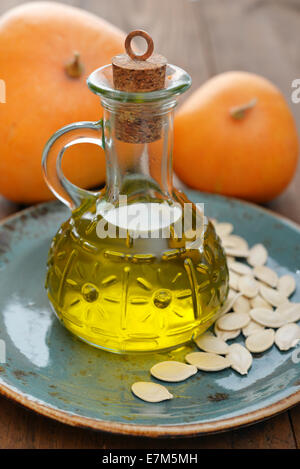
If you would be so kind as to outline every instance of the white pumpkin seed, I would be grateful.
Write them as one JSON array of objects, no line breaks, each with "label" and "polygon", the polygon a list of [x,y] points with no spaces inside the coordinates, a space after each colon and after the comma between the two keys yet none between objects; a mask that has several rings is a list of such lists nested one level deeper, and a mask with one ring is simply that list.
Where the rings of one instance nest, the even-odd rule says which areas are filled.
[{"label": "white pumpkin seed", "polygon": [[251,366],[253,361],[252,356],[248,350],[243,346],[239,344],[232,344],[229,348],[229,352],[227,355],[227,357],[229,361],[232,368],[239,373],[243,375],[247,374],[249,369]]},{"label": "white pumpkin seed", "polygon": [[240,277],[239,275],[232,271],[229,271],[229,284],[230,288],[235,289],[233,290],[238,290],[239,279]]},{"label": "white pumpkin seed", "polygon": [[227,256],[231,256],[239,258],[247,258],[249,254],[249,251],[244,249],[240,249],[232,247],[225,247],[225,252]]},{"label": "white pumpkin seed", "polygon": [[196,345],[202,350],[206,352],[224,355],[228,352],[228,346],[225,341],[224,341],[220,338],[214,335],[209,331],[208,331],[196,339],[195,340]]},{"label": "white pumpkin seed", "polygon": [[227,340],[231,340],[236,338],[240,335],[241,331],[241,329],[239,329],[231,331],[224,331],[218,328],[218,326],[215,322],[214,328],[214,332],[216,336],[226,342]]},{"label": "white pumpkin seed", "polygon": [[264,326],[261,325],[252,320],[250,320],[250,321],[242,330],[243,335],[246,337],[247,337],[256,332],[257,332],[261,331],[265,329]]},{"label": "white pumpkin seed", "polygon": [[227,358],[213,353],[201,352],[194,352],[187,354],[185,358],[187,362],[191,364],[196,366],[199,370],[206,371],[219,371],[229,367],[230,363]]},{"label": "white pumpkin seed", "polygon": [[238,288],[243,295],[249,298],[253,298],[253,297],[257,296],[259,289],[259,285],[257,281],[250,275],[246,275],[239,278],[238,287]]},{"label": "white pumpkin seed", "polygon": [[246,313],[237,313],[233,312],[235,313],[229,313],[220,317],[217,321],[217,325],[219,329],[227,331],[230,331],[240,329],[244,327],[248,324],[250,320],[250,316]]},{"label": "white pumpkin seed", "polygon": [[261,266],[265,264],[267,260],[268,256],[268,254],[266,248],[261,244],[256,244],[250,249],[248,258],[247,259],[248,263],[253,267],[257,266]]},{"label": "white pumpkin seed", "polygon": [[225,249],[228,248],[233,248],[239,250],[248,251],[249,249],[247,241],[243,238],[239,236],[235,235],[230,235],[222,238],[222,243]]},{"label": "white pumpkin seed", "polygon": [[272,311],[268,309],[264,308],[255,308],[250,311],[250,315],[253,320],[266,327],[274,328],[278,328],[282,326],[287,322],[285,317],[281,314],[275,311]]},{"label": "white pumpkin seed", "polygon": [[277,286],[278,282],[278,276],[276,272],[270,268],[266,266],[262,265],[263,266],[258,266],[254,267],[253,272],[255,277],[261,281],[274,288]]},{"label": "white pumpkin seed", "polygon": [[262,284],[261,283],[259,287],[261,296],[269,303],[274,306],[278,307],[282,303],[286,302],[286,298],[283,294],[276,290],[266,286]]},{"label": "white pumpkin seed", "polygon": [[229,288],[228,295],[227,299],[231,299],[230,300],[234,298],[235,296],[239,296],[239,294],[233,289]]},{"label": "white pumpkin seed", "polygon": [[141,399],[145,401],[154,403],[159,402],[166,400],[172,399],[173,395],[163,386],[159,384],[150,382],[137,382],[132,385],[131,389],[134,394]]},{"label": "white pumpkin seed", "polygon": [[298,304],[290,302],[286,297],[286,301],[279,305],[275,310],[277,312],[281,314],[286,314],[286,311],[290,309],[293,306]]},{"label": "white pumpkin seed", "polygon": [[215,224],[215,229],[218,236],[222,238],[227,236],[231,234],[234,228],[232,224],[227,222],[221,222]]},{"label": "white pumpkin seed", "polygon": [[263,298],[259,294],[255,297],[250,299],[250,303],[252,308],[264,308],[268,309],[273,310],[273,307]]},{"label": "white pumpkin seed", "polygon": [[197,373],[198,369],[194,366],[185,364],[181,362],[175,361],[164,361],[154,365],[150,370],[151,375],[158,379],[163,381],[174,382],[179,382],[185,380],[191,376]]},{"label": "white pumpkin seed", "polygon": [[230,256],[227,255],[226,258],[228,268],[230,269],[231,264],[236,262],[234,257]]},{"label": "white pumpkin seed", "polygon": [[233,310],[238,313],[249,313],[250,309],[251,309],[249,300],[245,297],[243,296],[241,296],[237,298],[233,304]]},{"label": "white pumpkin seed", "polygon": [[260,353],[265,351],[269,349],[274,343],[275,333],[273,329],[263,329],[265,330],[255,332],[246,338],[245,344],[248,350],[253,353]]},{"label": "white pumpkin seed", "polygon": [[230,295],[230,298],[228,294],[228,296],[225,302],[221,308],[219,312],[219,316],[223,315],[227,313],[232,309],[234,303],[241,295],[241,293],[236,293],[236,291],[234,296]]},{"label": "white pumpkin seed", "polygon": [[285,325],[281,327],[276,331],[275,338],[275,342],[278,348],[283,351],[286,351],[294,347],[299,343],[300,339],[300,326],[296,324],[292,323]]},{"label": "white pumpkin seed", "polygon": [[230,263],[229,269],[237,274],[242,275],[251,275],[252,273],[252,269],[244,263],[236,261],[234,261]]},{"label": "white pumpkin seed", "polygon": [[298,322],[300,319],[300,303],[292,303],[288,301],[279,306],[276,310],[277,313],[281,315],[286,319],[286,323]]},{"label": "white pumpkin seed", "polygon": [[296,285],[295,278],[290,275],[286,274],[288,275],[283,275],[283,276],[279,278],[278,284],[278,288],[279,292],[288,297],[295,291]]}]

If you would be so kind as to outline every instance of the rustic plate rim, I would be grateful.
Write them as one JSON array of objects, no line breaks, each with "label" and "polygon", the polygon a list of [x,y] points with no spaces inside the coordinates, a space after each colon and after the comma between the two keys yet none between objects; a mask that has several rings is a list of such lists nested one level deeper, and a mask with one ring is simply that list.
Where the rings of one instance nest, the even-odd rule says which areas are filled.
[{"label": "rustic plate rim", "polygon": [[[71,426],[133,436],[160,437],[169,437],[194,436],[205,434],[217,433],[234,429],[256,423],[267,418],[274,416],[296,405],[300,402],[300,389],[287,397],[285,397],[274,403],[260,409],[240,415],[224,419],[215,420],[208,422],[178,425],[146,425],[121,423],[84,417],[51,407],[33,400],[15,391],[4,384],[0,383],[0,393],[4,396],[23,406],[32,410],[41,415]],[[204,195],[214,198],[218,198],[222,200],[241,203],[243,205],[249,205],[257,210],[268,214],[280,220],[294,228],[300,233],[300,225],[284,216],[276,213],[269,209],[241,199],[228,197],[217,194],[212,194],[203,192]],[[0,228],[9,221],[20,218],[23,215],[58,203],[55,201],[49,201],[28,207],[4,218],[0,222]],[[200,194],[201,192],[191,189],[185,189],[190,193],[194,192]]]},{"label": "rustic plate rim", "polygon": [[6,397],[13,400],[24,407],[28,408],[43,416],[51,418],[60,422],[71,426],[125,435],[151,437],[176,437],[189,436],[189,437],[207,434],[223,432],[227,430],[232,430],[255,423],[276,415],[298,404],[300,400],[300,390],[277,402],[258,410],[237,416],[215,421],[201,423],[177,425],[150,425],[130,424],[94,419],[72,414],[31,400],[21,395],[4,385],[0,384],[0,393]]}]

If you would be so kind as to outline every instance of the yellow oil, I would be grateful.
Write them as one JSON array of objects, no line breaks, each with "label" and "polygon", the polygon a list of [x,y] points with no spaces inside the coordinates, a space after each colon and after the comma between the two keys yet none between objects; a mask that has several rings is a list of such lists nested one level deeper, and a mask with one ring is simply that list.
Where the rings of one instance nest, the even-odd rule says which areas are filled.
[{"label": "yellow oil", "polygon": [[133,237],[99,239],[96,232],[97,223],[101,217],[97,212],[95,202],[87,201],[80,209],[74,212],[69,220],[64,223],[53,240],[49,254],[46,286],[49,298],[57,315],[67,329],[78,337],[92,345],[108,350],[122,353],[168,349],[185,343],[209,327],[213,321],[228,292],[228,273],[224,253],[214,229],[209,221],[205,226],[204,239],[201,249],[187,249],[184,239],[163,238],[155,239],[131,238]]}]

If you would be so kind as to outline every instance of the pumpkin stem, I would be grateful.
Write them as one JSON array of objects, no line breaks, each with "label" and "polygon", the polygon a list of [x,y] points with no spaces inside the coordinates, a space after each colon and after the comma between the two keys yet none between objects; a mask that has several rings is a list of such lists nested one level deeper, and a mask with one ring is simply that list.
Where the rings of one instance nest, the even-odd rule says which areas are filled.
[{"label": "pumpkin stem", "polygon": [[239,106],[235,106],[230,109],[229,112],[231,116],[232,117],[237,120],[243,119],[244,118],[247,111],[251,109],[255,106],[257,102],[257,98],[254,98],[247,103]]},{"label": "pumpkin stem", "polygon": [[81,61],[80,60],[80,55],[76,50],[71,60],[67,62],[65,66],[65,70],[67,74],[70,78],[80,78],[84,71],[84,67]]}]

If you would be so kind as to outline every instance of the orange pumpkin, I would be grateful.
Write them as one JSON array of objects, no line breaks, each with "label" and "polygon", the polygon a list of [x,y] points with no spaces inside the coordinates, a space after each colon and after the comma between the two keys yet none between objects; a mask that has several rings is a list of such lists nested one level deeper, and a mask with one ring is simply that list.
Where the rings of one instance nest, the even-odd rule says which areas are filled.
[{"label": "orange pumpkin", "polygon": [[291,180],[296,170],[298,154],[298,136],[293,116],[282,94],[271,82],[262,77],[244,72],[227,72],[212,78],[191,95],[179,110],[175,123],[174,168],[180,178],[188,185],[194,188],[209,192],[214,192],[259,202],[269,201],[283,191]]},{"label": "orange pumpkin", "polygon": [[[28,203],[46,200],[52,197],[43,179],[41,169],[41,159],[43,147],[51,135],[64,125],[81,120],[97,120],[103,115],[99,100],[87,87],[86,78],[94,69],[111,62],[111,57],[124,51],[124,34],[112,25],[90,13],[62,4],[47,2],[35,2],[22,5],[9,11],[0,18],[0,78],[6,82],[6,103],[0,105],[0,193],[12,200],[23,203]],[[82,187],[91,187],[105,181],[105,165],[104,152],[94,145],[81,144],[67,150],[64,159],[63,168],[66,176],[74,183]],[[76,51],[80,56],[73,55]]]}]

